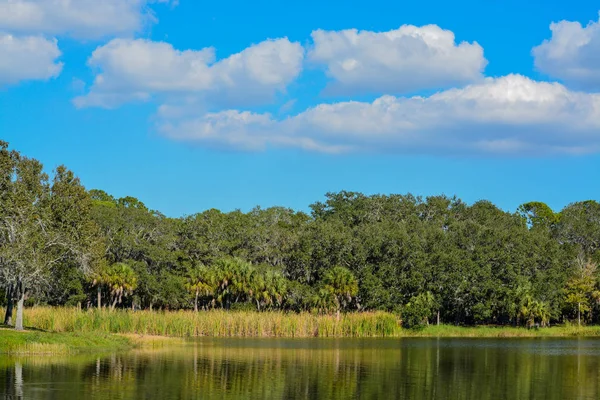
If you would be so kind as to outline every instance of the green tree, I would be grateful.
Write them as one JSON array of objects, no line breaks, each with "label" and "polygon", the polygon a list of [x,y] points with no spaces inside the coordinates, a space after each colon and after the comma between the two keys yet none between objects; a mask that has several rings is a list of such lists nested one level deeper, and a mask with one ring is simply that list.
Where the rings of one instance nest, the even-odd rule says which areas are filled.
[{"label": "green tree", "polygon": [[429,324],[429,319],[437,308],[437,306],[435,298],[431,292],[425,292],[411,298],[410,302],[405,305],[402,309],[402,321],[404,327],[415,329],[419,329]]},{"label": "green tree", "polygon": [[334,298],[337,317],[339,319],[341,310],[346,308],[357,294],[358,292],[358,282],[352,272],[346,268],[338,266],[336,266],[326,273],[323,279],[324,289],[332,294]]},{"label": "green tree", "polygon": [[240,258],[235,257],[233,258],[222,258],[214,262],[211,266],[214,270],[216,287],[215,296],[215,300],[224,308],[229,309],[232,303],[236,303],[239,301],[247,301],[252,295],[252,284],[256,271],[250,263]]},{"label": "green tree", "polygon": [[[1,274],[2,280],[9,288],[9,304],[6,310],[12,312],[12,300],[17,300],[17,314],[15,325],[16,330],[23,330],[22,316],[26,291],[39,287],[48,282],[51,267],[54,261],[51,256],[49,249],[55,238],[50,228],[49,204],[50,192],[48,177],[43,171],[43,165],[36,160],[26,158],[14,151],[9,151],[7,143],[1,142],[0,147],[0,166],[2,166],[1,219],[0,224],[2,246],[0,246]],[[6,322],[11,323],[11,316],[7,312]]]},{"label": "green tree", "polygon": [[526,295],[521,301],[518,311],[518,320],[523,321],[527,327],[531,328],[538,322],[541,326],[545,326],[548,324],[550,317],[550,313],[547,304],[533,299],[530,295]]},{"label": "green tree", "polygon": [[280,272],[269,269],[265,271],[260,271],[254,275],[250,284],[251,289],[250,294],[256,303],[257,309],[259,310],[270,307],[281,307],[283,303],[283,300],[287,292],[287,281]]},{"label": "green tree", "polygon": [[0,142],[0,197],[0,281],[4,283],[10,293],[5,322],[11,322],[12,301],[16,300],[17,304],[16,329],[22,330],[24,301],[27,293],[31,294],[50,286],[53,271],[59,266],[69,263],[85,273],[90,273],[99,256],[99,241],[96,228],[90,218],[90,201],[85,190],[71,172],[62,166],[58,167],[51,183],[48,175],[44,173],[42,164],[36,160],[27,158],[14,151],[8,151],[8,143]]},{"label": "green tree", "polygon": [[517,211],[526,221],[528,226],[534,229],[542,229],[548,232],[552,230],[559,221],[559,215],[555,214],[551,208],[546,204],[542,202],[527,202],[518,207]]},{"label": "green tree", "polygon": [[313,296],[312,304],[315,309],[320,313],[326,313],[335,312],[339,309],[337,300],[335,296],[331,287],[323,287],[319,288]]},{"label": "green tree", "polygon": [[[138,280],[136,295],[143,307],[177,307],[186,303],[188,295],[184,285],[186,271],[183,254],[178,246],[176,233],[181,221],[168,218],[161,214],[150,210],[138,200],[132,197],[113,200],[111,196],[97,190],[92,192],[93,196],[92,216],[104,236],[106,245],[104,251],[105,257],[108,263],[126,262],[135,269]],[[169,287],[172,292],[167,293],[166,288]]]},{"label": "green tree", "polygon": [[592,316],[593,306],[600,301],[600,290],[598,290],[596,273],[597,269],[597,264],[581,255],[576,261],[576,275],[567,282],[565,289],[565,305],[570,316],[577,315],[578,325],[581,325],[582,315],[584,320],[591,320]]},{"label": "green tree", "polygon": [[[121,304],[124,297],[131,295],[137,286],[137,278],[133,269],[128,265],[124,263],[115,263],[110,266],[105,268],[98,273],[94,281],[94,285],[103,285],[108,289],[110,296],[110,307],[113,311],[117,304]],[[100,303],[100,298],[98,300]]]},{"label": "green tree", "polygon": [[195,295],[194,306],[194,310],[198,312],[198,300],[200,295],[213,296],[216,288],[216,277],[214,271],[202,264],[199,264],[189,269],[188,269],[186,285],[186,289]]},{"label": "green tree", "polygon": [[555,234],[560,241],[571,245],[578,246],[585,256],[592,258],[596,262],[600,261],[600,254],[597,253],[600,249],[600,203],[591,200],[570,204],[560,212],[560,220],[556,227]]}]

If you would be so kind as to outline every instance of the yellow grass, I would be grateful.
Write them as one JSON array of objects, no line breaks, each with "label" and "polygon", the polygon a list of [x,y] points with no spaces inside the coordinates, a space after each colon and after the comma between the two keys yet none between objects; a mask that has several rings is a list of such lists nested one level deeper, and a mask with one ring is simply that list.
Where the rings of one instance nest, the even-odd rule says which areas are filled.
[{"label": "yellow grass", "polygon": [[156,336],[191,337],[201,336],[216,337],[372,337],[385,337],[400,336],[401,332],[399,322],[393,314],[381,312],[350,313],[341,316],[339,320],[333,315],[316,315],[308,313],[258,312],[230,312],[217,310],[202,312],[184,311],[162,312],[140,311],[135,312],[120,310],[113,311],[96,309],[79,311],[75,308],[34,307],[24,310],[25,326],[52,332],[63,332],[132,334]]},{"label": "yellow grass", "polygon": [[[227,311],[220,310],[195,312],[191,311],[180,311],[162,312],[118,310],[114,311],[93,309],[89,310],[61,307],[34,307],[25,310],[25,326],[48,332],[103,335],[116,334],[122,335],[135,346],[142,347],[159,348],[174,344],[174,341],[165,341],[164,337],[180,338],[193,337],[271,337],[294,338],[325,337],[351,337],[355,338],[378,337],[537,337],[600,336],[600,326],[579,327],[571,325],[548,328],[532,329],[513,327],[484,326],[478,327],[460,327],[448,325],[432,326],[416,331],[401,328],[399,319],[393,314],[384,312],[370,312],[342,314],[339,320],[333,315],[319,315],[303,313]],[[62,350],[57,346],[56,351]]]}]

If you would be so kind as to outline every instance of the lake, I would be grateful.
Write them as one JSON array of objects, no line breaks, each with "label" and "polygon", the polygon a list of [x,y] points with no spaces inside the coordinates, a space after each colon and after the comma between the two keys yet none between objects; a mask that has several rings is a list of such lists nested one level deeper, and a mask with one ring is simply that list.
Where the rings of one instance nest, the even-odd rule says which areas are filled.
[{"label": "lake", "polygon": [[199,339],[186,344],[157,350],[139,350],[117,354],[58,357],[45,356],[11,357],[0,356],[0,395],[12,399],[325,399],[600,399],[600,339],[448,339],[404,338],[398,339]]}]

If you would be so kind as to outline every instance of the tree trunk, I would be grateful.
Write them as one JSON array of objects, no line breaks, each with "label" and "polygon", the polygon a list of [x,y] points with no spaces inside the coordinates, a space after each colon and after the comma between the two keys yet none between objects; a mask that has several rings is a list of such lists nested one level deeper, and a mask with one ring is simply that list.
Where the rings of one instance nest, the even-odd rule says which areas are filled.
[{"label": "tree trunk", "polygon": [[115,298],[111,306],[111,310],[114,310],[116,305],[118,302],[119,299],[116,295]]},{"label": "tree trunk", "polygon": [[99,283],[97,290],[97,307],[99,311],[102,307],[101,302],[101,286]]},{"label": "tree trunk", "polygon": [[17,301],[17,309],[15,325],[15,329],[18,331],[24,331],[23,324],[23,313],[25,293],[22,282],[19,278],[16,289]]},{"label": "tree trunk", "polygon": [[12,325],[13,306],[14,304],[14,285],[12,284],[8,286],[7,291],[7,304],[4,322],[5,325]]},{"label": "tree trunk", "polygon": [[24,398],[23,397],[23,376],[22,365],[20,362],[16,362],[15,365],[15,398],[20,399]]},{"label": "tree trunk", "polygon": [[580,328],[581,324],[581,313],[580,311],[581,307],[580,303],[578,303],[578,325]]},{"label": "tree trunk", "polygon": [[194,311],[197,312],[198,312],[198,302],[199,292],[200,291],[196,290],[195,296]]},{"label": "tree trunk", "polygon": [[440,323],[440,312],[438,309],[437,314],[437,324],[439,327]]},{"label": "tree trunk", "polygon": [[336,313],[336,317],[337,321],[340,321],[340,309],[338,308]]}]

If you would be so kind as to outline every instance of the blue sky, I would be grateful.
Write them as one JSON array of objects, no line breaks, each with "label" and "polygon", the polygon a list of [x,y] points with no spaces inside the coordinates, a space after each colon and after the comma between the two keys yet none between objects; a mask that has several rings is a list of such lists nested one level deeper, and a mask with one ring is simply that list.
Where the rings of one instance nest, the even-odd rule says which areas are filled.
[{"label": "blue sky", "polygon": [[49,170],[63,163],[76,172],[87,188],[101,188],[117,196],[132,195],[168,215],[178,216],[215,208],[227,210],[280,205],[305,210],[328,191],[351,190],[369,193],[412,193],[418,195],[453,194],[469,202],[487,198],[508,211],[527,201],[542,200],[557,210],[574,201],[600,198],[597,176],[600,165],[600,41],[598,2],[520,1],[431,1],[427,3],[379,1],[225,2],[117,0],[0,0],[0,137],[25,154],[42,160]]}]

